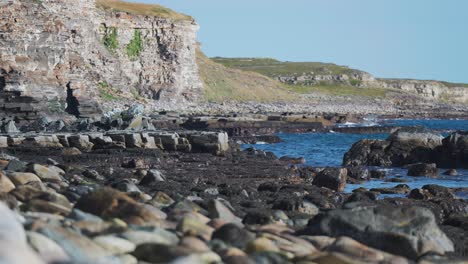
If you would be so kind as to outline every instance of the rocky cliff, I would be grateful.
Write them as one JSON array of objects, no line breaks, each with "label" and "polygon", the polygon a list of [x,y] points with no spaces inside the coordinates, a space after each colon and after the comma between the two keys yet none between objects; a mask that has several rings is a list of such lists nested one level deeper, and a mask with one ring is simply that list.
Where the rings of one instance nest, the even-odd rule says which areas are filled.
[{"label": "rocky cliff", "polygon": [[414,94],[426,99],[440,101],[464,103],[468,103],[468,85],[434,81],[402,79],[383,79],[374,77],[373,75],[364,71],[330,63],[310,62],[284,62],[273,59],[265,58],[225,58],[217,57],[212,59],[228,67],[249,71],[253,71],[264,75],[288,85],[299,86],[337,86],[363,88],[376,88],[389,89],[397,91],[400,90]]},{"label": "rocky cliff", "polygon": [[[129,6],[118,7],[119,1],[71,0],[0,0],[0,102],[1,116],[11,115],[27,119],[34,119],[39,113],[50,112],[67,113],[79,116],[87,116],[98,113],[102,93],[113,92],[113,96],[126,95],[164,101],[193,101],[198,99],[202,85],[199,79],[195,55],[197,45],[196,34],[199,27],[190,17],[182,16],[170,17],[165,9],[161,11],[167,16],[155,16],[151,14],[131,12],[139,9],[125,10]],[[137,6],[143,10],[156,10],[157,7]]]}]

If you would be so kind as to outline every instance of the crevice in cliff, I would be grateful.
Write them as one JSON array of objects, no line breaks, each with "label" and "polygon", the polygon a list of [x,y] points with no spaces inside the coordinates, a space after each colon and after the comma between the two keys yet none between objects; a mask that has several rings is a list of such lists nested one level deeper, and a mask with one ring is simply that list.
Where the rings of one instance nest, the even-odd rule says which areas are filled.
[{"label": "crevice in cliff", "polygon": [[2,69],[0,69],[0,92],[3,92],[6,86],[6,82],[5,77],[4,75],[7,73]]},{"label": "crevice in cliff", "polygon": [[67,106],[65,110],[68,113],[77,117],[81,116],[80,115],[79,109],[79,105],[80,105],[78,100],[73,94],[73,89],[70,88],[70,83],[68,83],[67,86],[67,96],[66,100]]}]

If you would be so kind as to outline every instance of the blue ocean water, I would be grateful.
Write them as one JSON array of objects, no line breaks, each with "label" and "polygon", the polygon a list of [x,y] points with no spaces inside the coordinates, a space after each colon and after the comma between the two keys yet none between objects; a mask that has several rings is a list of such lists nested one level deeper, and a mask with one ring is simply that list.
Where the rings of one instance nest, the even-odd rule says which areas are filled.
[{"label": "blue ocean water", "polygon": [[[267,144],[243,145],[244,148],[253,147],[274,153],[278,156],[305,157],[307,165],[319,167],[338,167],[342,165],[343,156],[351,147],[356,142],[362,139],[384,139],[388,137],[388,134],[359,134],[337,133],[329,133],[277,134],[284,141],[276,144]],[[468,187],[468,170],[458,169],[459,176],[446,176],[442,175],[436,179],[421,177],[410,177],[406,176],[408,170],[400,168],[385,168],[387,171],[387,178],[400,177],[408,180],[407,184],[412,188],[419,188],[427,184],[436,184],[448,187]],[[446,132],[457,130],[468,130],[468,120],[385,120],[375,121],[371,121],[383,125],[406,126],[421,126]],[[360,187],[373,188],[394,187],[400,183],[385,182],[384,180],[372,180],[362,184],[348,184],[345,191],[350,192],[355,189]],[[468,198],[468,193],[459,193],[459,197]],[[441,168],[441,174],[445,169]]]}]

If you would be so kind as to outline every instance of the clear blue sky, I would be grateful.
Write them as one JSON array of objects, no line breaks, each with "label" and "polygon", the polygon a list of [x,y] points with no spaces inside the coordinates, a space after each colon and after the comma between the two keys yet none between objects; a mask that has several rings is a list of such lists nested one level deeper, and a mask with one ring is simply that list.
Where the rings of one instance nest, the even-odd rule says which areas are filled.
[{"label": "clear blue sky", "polygon": [[468,0],[228,0],[139,0],[149,3],[157,3],[192,16],[197,20],[201,27],[198,37],[203,46],[203,50],[208,56],[241,57],[270,57],[288,61],[310,61],[331,62],[368,71],[379,77],[434,79],[468,83]]}]

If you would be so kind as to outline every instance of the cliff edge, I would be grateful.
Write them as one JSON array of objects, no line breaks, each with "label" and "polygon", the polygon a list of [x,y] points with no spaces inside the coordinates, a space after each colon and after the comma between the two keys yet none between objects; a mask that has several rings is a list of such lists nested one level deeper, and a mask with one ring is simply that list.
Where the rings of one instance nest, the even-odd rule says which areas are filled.
[{"label": "cliff edge", "polygon": [[197,42],[196,33],[199,27],[192,18],[157,5],[137,4],[111,0],[0,0],[0,110],[0,117],[13,116],[24,119],[33,119],[42,113],[66,113],[78,116],[90,116],[100,113],[100,104],[104,97],[127,97],[144,98],[163,101],[197,101],[202,93],[202,84],[199,78],[196,57]]}]

